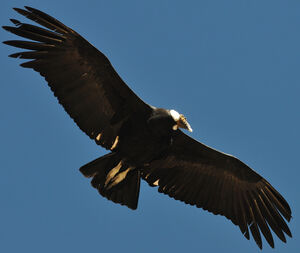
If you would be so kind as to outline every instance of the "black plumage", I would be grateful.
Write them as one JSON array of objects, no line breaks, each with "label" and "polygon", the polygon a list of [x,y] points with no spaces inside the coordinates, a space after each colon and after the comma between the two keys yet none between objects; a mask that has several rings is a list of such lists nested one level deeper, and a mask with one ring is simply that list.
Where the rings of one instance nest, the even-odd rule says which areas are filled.
[{"label": "black plumage", "polygon": [[22,67],[34,69],[44,77],[59,102],[81,130],[97,143],[112,152],[81,167],[80,171],[87,177],[92,178],[92,186],[96,188],[103,197],[134,209],[137,208],[141,178],[147,181],[150,186],[158,186],[158,191],[168,195],[173,198],[226,217],[238,226],[246,238],[250,238],[249,229],[258,246],[262,248],[261,232],[270,246],[275,247],[270,227],[282,241],[286,242],[285,235],[292,236],[285,220],[291,221],[291,209],[286,201],[267,181],[241,161],[234,157],[220,152],[206,146],[184,134],[179,128],[185,128],[191,132],[191,128],[184,116],[173,110],[168,110],[151,106],[142,101],[122,80],[104,55],[73,30],[47,14],[31,7],[25,7],[25,9],[14,8],[18,13],[39,24],[45,28],[10,19],[15,26],[3,26],[5,30],[32,41],[15,40],[5,41],[7,45],[29,50],[9,55],[13,58],[31,59],[21,64]]}]

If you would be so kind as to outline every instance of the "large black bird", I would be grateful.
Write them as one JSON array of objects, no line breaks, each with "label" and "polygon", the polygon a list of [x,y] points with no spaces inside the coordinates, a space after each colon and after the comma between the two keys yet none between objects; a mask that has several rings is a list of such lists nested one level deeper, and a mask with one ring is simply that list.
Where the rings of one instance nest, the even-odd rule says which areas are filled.
[{"label": "large black bird", "polygon": [[291,218],[291,209],[286,201],[267,181],[241,161],[234,157],[212,149],[184,134],[179,128],[192,130],[185,117],[174,110],[163,109],[148,105],[139,98],[124,82],[116,72],[107,58],[75,31],[45,13],[30,7],[24,9],[14,8],[18,13],[46,28],[23,23],[15,19],[10,19],[15,26],[3,26],[4,29],[17,35],[34,41],[13,40],[5,41],[7,45],[30,50],[9,55],[13,58],[32,59],[20,65],[23,67],[34,69],[44,77],[59,102],[81,130],[97,143],[111,152],[81,167],[80,171],[87,177],[92,178],[91,184],[103,197],[133,209],[137,208],[141,178],[147,181],[150,186],[158,186],[158,191],[168,195],[174,199],[183,201],[187,204],[195,205],[216,214],[224,215],[239,227],[244,236],[249,239],[249,228],[258,246],[262,248],[261,232],[270,246],[275,247],[270,227],[282,241],[286,242],[285,234],[291,237],[291,233],[283,217],[289,222]]}]

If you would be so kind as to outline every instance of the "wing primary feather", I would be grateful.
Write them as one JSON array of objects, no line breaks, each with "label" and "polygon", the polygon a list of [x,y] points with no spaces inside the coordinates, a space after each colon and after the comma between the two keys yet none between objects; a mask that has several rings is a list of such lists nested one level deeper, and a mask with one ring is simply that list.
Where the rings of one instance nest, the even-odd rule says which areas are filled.
[{"label": "wing primary feather", "polygon": [[273,230],[278,237],[278,238],[284,242],[286,242],[286,240],[281,228],[277,225],[274,219],[266,205],[264,201],[262,196],[259,194],[258,193],[258,197],[257,201],[263,216],[267,221],[272,230]]},{"label": "wing primary feather", "polygon": [[54,31],[58,32],[62,34],[67,34],[70,29],[69,29],[66,27],[63,28],[56,25],[42,18],[35,14],[19,8],[13,8],[14,10],[23,16],[24,16],[29,19],[41,25]]},{"label": "wing primary feather", "polygon": [[62,40],[57,39],[41,35],[40,35],[27,31],[17,28],[9,26],[3,26],[3,29],[19,36],[29,39],[31,39],[35,41],[45,42],[51,44],[58,44],[62,42]]},{"label": "wing primary feather", "polygon": [[41,11],[31,7],[27,6],[25,6],[26,9],[37,16],[42,18],[43,19],[56,26],[62,29],[67,31],[71,29],[69,28],[59,21],[51,16]]},{"label": "wing primary feather", "polygon": [[8,56],[14,58],[29,59],[43,59],[56,56],[57,54],[56,52],[52,53],[51,53],[47,51],[32,51],[28,52],[23,52],[15,53]]},{"label": "wing primary feather", "polygon": [[243,195],[240,191],[239,193],[239,199],[240,207],[242,212],[242,216],[244,223],[246,227],[246,229],[244,235],[248,240],[250,239],[250,235],[248,227],[249,222],[249,218],[248,213],[245,208],[245,202],[243,198],[244,194]]},{"label": "wing primary feather", "polygon": [[285,210],[286,213],[287,211],[287,217],[284,217],[289,221],[290,221],[291,215],[291,210],[289,204],[287,202],[280,193],[276,190],[274,188],[268,181],[264,180],[263,179],[264,184],[266,184],[267,185],[269,190],[275,195],[273,196],[276,196],[278,200]]},{"label": "wing primary feather", "polygon": [[50,37],[58,40],[65,41],[66,39],[66,37],[65,36],[40,27],[34,25],[23,23],[17,20],[13,20],[12,22],[16,25],[17,25],[17,28],[21,30],[30,32],[44,36]]},{"label": "wing primary feather", "polygon": [[[269,188],[271,187],[267,187],[266,186],[265,191],[269,198],[270,199],[272,200],[277,208],[280,212],[285,218],[286,220],[290,221],[291,215],[289,206],[287,210],[282,204],[282,199],[279,199],[278,201],[278,197],[277,193],[276,195],[273,194],[272,189]],[[285,202],[284,200],[283,204]]]},{"label": "wing primary feather", "polygon": [[288,236],[292,237],[291,233],[288,227],[283,219],[278,212],[276,208],[272,202],[270,200],[263,190],[264,189],[261,189],[261,193],[264,201],[266,203],[267,207],[271,214],[274,219],[274,220],[278,225]]},{"label": "wing primary feather", "polygon": [[[250,212],[248,203],[246,199],[245,192],[242,192],[241,195],[242,205],[244,212],[245,218],[247,223],[247,227],[250,228],[251,233],[252,232],[252,228],[251,230],[250,226],[253,222]],[[250,232],[248,235],[248,236],[250,240]]]},{"label": "wing primary feather", "polygon": [[21,25],[21,22],[18,20],[14,19],[10,19],[11,22],[17,26]]},{"label": "wing primary feather", "polygon": [[[240,192],[238,191],[236,191],[236,198],[235,205],[236,215],[239,227],[243,235],[249,240],[249,233],[247,223],[245,218],[244,211],[242,207],[242,202],[240,198]],[[246,236],[247,234],[248,236],[248,237]]]},{"label": "wing primary feather", "polygon": [[250,204],[252,208],[254,215],[256,221],[259,227],[265,238],[271,247],[274,248],[274,241],[271,233],[268,226],[265,221],[265,219],[262,214],[258,205],[257,200],[255,196],[251,191],[248,192]]},{"label": "wing primary feather", "polygon": [[240,229],[243,234],[245,232],[245,228],[243,226],[243,222],[241,219],[241,211],[239,207],[239,204],[238,193],[240,189],[238,189],[237,184],[235,179],[233,177],[232,182],[232,193],[233,193],[232,197],[233,201],[232,206],[232,219],[231,219],[234,224],[239,226]]},{"label": "wing primary feather", "polygon": [[21,67],[28,68],[33,68],[33,69],[38,65],[41,60],[33,60],[31,61],[25,62],[20,64]]},{"label": "wing primary feather", "polygon": [[19,48],[27,49],[31,50],[35,50],[50,51],[54,49],[57,50],[59,50],[60,49],[54,46],[55,45],[41,43],[37,42],[26,41],[18,40],[12,40],[8,41],[4,41],[3,43],[7,45],[13,46]]},{"label": "wing primary feather", "polygon": [[257,224],[257,222],[254,215],[253,210],[250,203],[251,200],[249,200],[247,194],[244,194],[244,198],[248,211],[250,219],[249,222],[250,220],[249,226],[253,237],[259,248],[262,249],[262,242],[261,237]]}]

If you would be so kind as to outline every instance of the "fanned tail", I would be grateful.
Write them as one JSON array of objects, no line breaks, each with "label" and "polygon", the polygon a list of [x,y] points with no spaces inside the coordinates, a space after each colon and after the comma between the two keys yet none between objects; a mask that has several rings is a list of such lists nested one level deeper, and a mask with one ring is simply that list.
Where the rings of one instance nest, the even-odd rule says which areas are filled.
[{"label": "fanned tail", "polygon": [[140,174],[139,170],[128,166],[120,159],[116,153],[109,153],[81,167],[80,170],[84,176],[93,178],[91,182],[92,186],[97,189],[102,196],[114,202],[119,204],[124,205],[134,210],[137,208],[139,195],[140,183]]}]

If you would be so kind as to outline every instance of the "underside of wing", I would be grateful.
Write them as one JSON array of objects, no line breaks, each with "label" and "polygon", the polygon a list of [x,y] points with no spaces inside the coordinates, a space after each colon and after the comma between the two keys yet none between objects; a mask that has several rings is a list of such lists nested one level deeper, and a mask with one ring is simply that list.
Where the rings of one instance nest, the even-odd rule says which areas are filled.
[{"label": "underside of wing", "polygon": [[27,9],[22,9],[14,8],[18,13],[39,24],[43,27],[26,24],[14,19],[10,19],[15,26],[3,26],[4,29],[17,35],[30,40],[16,40],[4,41],[5,44],[16,47],[30,50],[10,55],[12,57],[31,60],[20,65],[27,68],[32,68],[44,76],[54,94],[79,127],[91,138],[103,146],[108,149],[112,148],[118,135],[118,132],[124,121],[130,117],[136,117],[136,120],[150,110],[150,107],[141,100],[122,80],[113,68],[108,59],[99,51],[78,34],[74,31],[49,15],[30,7],[24,7]]},{"label": "underside of wing", "polygon": [[291,211],[289,205],[281,195],[263,178],[245,164],[238,159],[212,149],[200,143],[189,137],[180,131],[176,131],[172,147],[164,158],[154,161],[145,167],[143,171],[143,178],[152,186],[158,186],[158,191],[168,195],[174,199],[183,201],[188,204],[195,205],[216,214],[224,215],[240,228],[245,237],[249,240],[249,228],[258,246],[262,248],[261,232],[271,247],[275,247],[270,227],[282,241],[287,242],[284,233],[291,237],[291,233],[283,217],[288,221],[291,219]]}]

